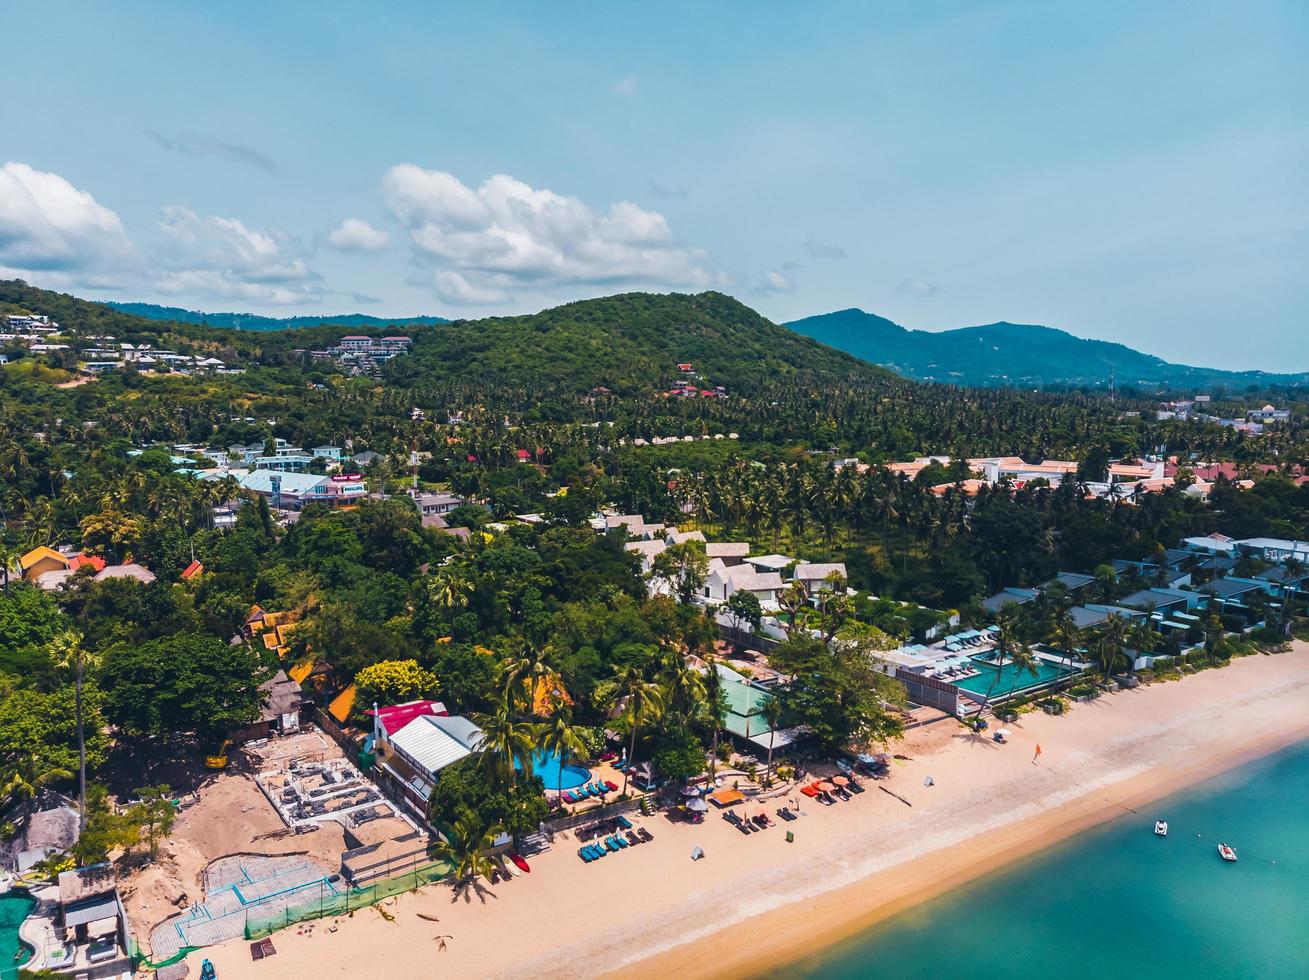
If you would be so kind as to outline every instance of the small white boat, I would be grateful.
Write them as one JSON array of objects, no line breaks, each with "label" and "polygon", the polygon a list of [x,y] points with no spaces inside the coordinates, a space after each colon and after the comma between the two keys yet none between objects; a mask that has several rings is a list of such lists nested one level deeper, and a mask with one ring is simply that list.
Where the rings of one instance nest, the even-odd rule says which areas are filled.
[{"label": "small white boat", "polygon": [[1235,850],[1225,843],[1219,843],[1217,848],[1220,856],[1224,861],[1231,862],[1236,862],[1238,859]]},{"label": "small white boat", "polygon": [[1155,836],[1166,837],[1168,833],[1168,823],[1163,820],[1156,820],[1154,827]]}]

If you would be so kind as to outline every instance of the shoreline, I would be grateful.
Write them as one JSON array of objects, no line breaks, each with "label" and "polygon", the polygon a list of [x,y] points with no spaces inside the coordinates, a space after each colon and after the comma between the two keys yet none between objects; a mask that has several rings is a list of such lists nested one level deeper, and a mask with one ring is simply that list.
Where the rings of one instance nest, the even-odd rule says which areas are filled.
[{"label": "shoreline", "polygon": [[[1010,725],[1010,742],[1001,746],[947,721],[913,730],[893,747],[907,758],[894,764],[889,785],[909,806],[867,781],[868,792],[826,808],[805,800],[805,817],[784,826],[796,836],[787,844],[782,827],[742,836],[715,813],[701,826],[645,817],[655,841],[587,866],[578,860],[572,834],[559,834],[550,850],[531,858],[532,874],[458,898],[443,884],[388,899],[385,907],[274,934],[278,955],[254,968],[263,980],[372,974],[424,975],[436,968],[471,976],[521,977],[622,976],[742,977],[778,971],[820,955],[893,915],[1122,814],[1309,737],[1309,644],[1297,642],[1290,653],[1243,658],[1226,667],[1080,704],[1062,718],[1032,712]],[[192,954],[211,959],[221,975],[254,975],[245,943],[234,941]],[[703,847],[705,859],[690,861],[692,847]],[[1031,763],[1037,743],[1045,748],[1037,766]]]},{"label": "shoreline", "polygon": [[[657,978],[676,972],[720,980],[777,974],[802,964],[815,963],[886,921],[996,871],[1005,870],[1105,823],[1309,740],[1309,720],[1300,728],[1233,749],[1219,758],[1165,772],[1150,770],[1105,787],[1116,798],[1103,797],[1100,789],[1054,810],[963,839],[977,859],[961,867],[955,855],[938,849],[922,858],[915,871],[941,872],[933,881],[898,887],[887,879],[904,869],[896,864],[857,882],[818,894],[810,903],[794,903],[721,928],[747,928],[761,934],[753,949],[725,960],[721,945],[714,948],[715,961],[712,972],[697,972],[704,965],[702,944],[709,944],[717,934],[678,945],[608,975],[629,978]],[[850,911],[865,894],[876,889],[886,889],[872,906]]]}]

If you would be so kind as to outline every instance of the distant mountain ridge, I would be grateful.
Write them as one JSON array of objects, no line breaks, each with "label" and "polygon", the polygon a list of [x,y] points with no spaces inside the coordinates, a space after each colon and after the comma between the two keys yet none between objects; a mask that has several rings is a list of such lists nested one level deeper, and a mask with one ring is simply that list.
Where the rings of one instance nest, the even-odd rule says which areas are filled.
[{"label": "distant mountain ridge", "polygon": [[916,380],[945,382],[975,387],[1088,386],[1108,387],[1111,376],[1119,386],[1195,389],[1222,386],[1232,388],[1309,385],[1309,372],[1286,374],[1258,371],[1235,371],[1176,364],[1117,343],[1080,338],[1053,327],[1002,322],[935,332],[907,329],[886,318],[854,308],[788,322],[785,327]]},{"label": "distant mountain ridge", "polygon": [[146,319],[207,325],[213,327],[260,331],[291,329],[330,324],[357,328],[435,325],[449,323],[448,319],[436,316],[422,316],[403,318],[373,316],[364,314],[314,315],[275,317],[235,312],[211,313],[145,303],[105,302],[105,306]]}]

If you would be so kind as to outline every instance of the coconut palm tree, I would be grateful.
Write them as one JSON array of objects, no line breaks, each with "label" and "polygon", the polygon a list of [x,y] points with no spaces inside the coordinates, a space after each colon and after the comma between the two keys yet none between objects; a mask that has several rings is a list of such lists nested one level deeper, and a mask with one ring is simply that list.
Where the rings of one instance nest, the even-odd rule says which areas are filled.
[{"label": "coconut palm tree", "polygon": [[473,720],[483,732],[479,755],[484,769],[501,783],[515,784],[518,771],[528,772],[536,751],[539,734],[538,726],[527,722],[518,716],[513,705],[501,702],[494,712],[474,714]]},{"label": "coconut palm tree", "polygon": [[0,798],[11,798],[29,803],[41,789],[50,783],[72,778],[72,772],[61,768],[47,766],[40,757],[32,753],[27,753],[17,759],[0,774]]},{"label": "coconut palm tree", "polygon": [[85,650],[82,644],[82,635],[74,630],[67,630],[55,635],[51,640],[49,651],[52,661],[60,668],[75,670],[75,707],[79,757],[79,801],[80,805],[79,822],[81,831],[86,830],[86,754],[84,724],[83,685],[85,669],[98,667],[102,661],[100,657]]},{"label": "coconut palm tree", "polygon": [[1063,653],[1065,662],[1071,671],[1071,662],[1075,653],[1079,653],[1085,643],[1085,637],[1082,630],[1078,627],[1070,612],[1065,609],[1057,615],[1047,636],[1047,642]]},{"label": "coconut palm tree", "polygon": [[586,750],[585,745],[572,723],[571,710],[561,701],[556,700],[553,704],[550,720],[539,728],[539,745],[541,750],[558,758],[558,778],[557,793],[562,798],[562,787],[563,771],[570,759],[581,756]]},{"label": "coconut palm tree", "polygon": [[1035,677],[1036,673],[1036,661],[1029,647],[1021,638],[1018,607],[1013,604],[1007,604],[997,613],[996,622],[998,629],[995,648],[997,664],[986,693],[975,715],[975,721],[979,719],[982,713],[989,707],[992,694],[1003,673],[1007,661],[1015,666],[1017,672],[1026,669]]},{"label": "coconut palm tree", "polygon": [[762,704],[762,713],[769,728],[769,740],[767,764],[767,770],[771,775],[776,730],[780,723],[783,715],[783,706],[777,698],[770,697]]},{"label": "coconut palm tree", "polygon": [[1095,639],[1092,644],[1091,649],[1106,681],[1109,680],[1114,670],[1124,659],[1124,651],[1131,637],[1131,625],[1123,616],[1114,615],[1100,625]]},{"label": "coconut palm tree", "polygon": [[435,847],[435,857],[450,862],[454,874],[456,892],[471,885],[479,874],[489,878],[493,864],[487,852],[494,846],[497,838],[505,832],[503,825],[496,823],[485,825],[468,813],[456,820],[450,836]]},{"label": "coconut palm tree", "polygon": [[703,685],[705,704],[711,719],[710,781],[714,781],[716,768],[719,733],[722,723],[722,708],[723,688],[716,658],[711,653],[703,657],[707,668]]},{"label": "coconut palm tree", "polygon": [[625,716],[630,729],[627,765],[624,769],[623,796],[627,794],[629,774],[634,762],[635,745],[639,726],[659,715],[664,704],[660,686],[647,680],[641,670],[633,665],[623,670],[618,674],[615,692],[616,699],[623,707],[622,712]]}]

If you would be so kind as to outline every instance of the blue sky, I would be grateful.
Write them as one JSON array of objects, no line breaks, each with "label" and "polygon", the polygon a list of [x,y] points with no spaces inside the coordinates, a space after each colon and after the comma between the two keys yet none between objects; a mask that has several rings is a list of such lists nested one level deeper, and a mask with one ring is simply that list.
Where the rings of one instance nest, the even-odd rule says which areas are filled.
[{"label": "blue sky", "polygon": [[1309,5],[1302,3],[1043,3],[586,4],[25,4],[6,7],[6,94],[0,112],[0,273],[98,298],[139,299],[208,310],[473,315],[522,311],[626,289],[726,290],[778,321],[854,305],[924,329],[1006,320],[1050,324],[1196,364],[1309,371]]}]

